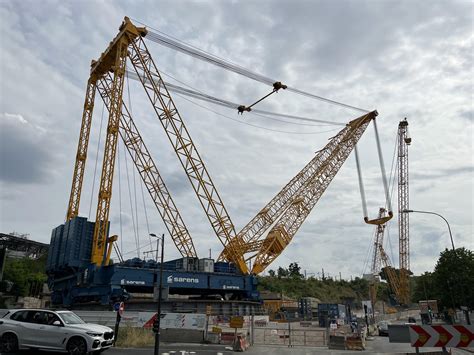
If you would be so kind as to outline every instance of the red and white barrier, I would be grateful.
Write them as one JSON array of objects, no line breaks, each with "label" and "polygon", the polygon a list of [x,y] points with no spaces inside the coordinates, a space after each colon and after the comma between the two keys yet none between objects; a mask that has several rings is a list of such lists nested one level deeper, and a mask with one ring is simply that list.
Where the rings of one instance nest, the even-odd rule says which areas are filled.
[{"label": "red and white barrier", "polygon": [[474,346],[474,325],[411,325],[409,327],[411,345],[414,347],[467,347]]}]

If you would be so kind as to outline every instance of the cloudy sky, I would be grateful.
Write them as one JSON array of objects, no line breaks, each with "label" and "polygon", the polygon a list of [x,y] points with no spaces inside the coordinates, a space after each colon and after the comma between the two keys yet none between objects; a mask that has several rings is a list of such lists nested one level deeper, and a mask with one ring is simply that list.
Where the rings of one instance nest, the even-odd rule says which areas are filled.
[{"label": "cloudy sky", "polygon": [[[0,0],[0,232],[28,233],[31,239],[49,243],[51,229],[65,221],[90,61],[97,58],[117,32],[124,15],[227,60],[297,88],[358,107],[377,110],[386,169],[390,174],[398,123],[407,116],[413,142],[410,148],[410,208],[438,212],[449,220],[456,245],[473,249],[473,6],[471,1],[186,1],[56,1]],[[315,155],[337,131],[338,127],[294,120],[276,121],[248,113],[240,117],[232,110],[176,95],[174,99],[238,231]],[[309,273],[325,272],[347,278],[368,272],[367,259],[375,231],[363,221],[354,155],[350,156],[289,246],[270,268],[297,262]],[[216,255],[222,250],[159,123],[155,117],[141,87],[131,80],[126,86],[126,103],[130,103],[136,122],[191,233],[200,256]],[[119,245],[129,258],[151,249],[148,233],[164,234],[165,228],[148,195],[142,196],[140,182],[121,143],[119,147],[120,168],[116,168],[111,213],[112,232],[122,235]],[[269,91],[269,87],[148,41],[149,49],[166,80],[176,84],[176,79],[192,88],[229,101],[249,104]],[[446,224],[436,216],[414,214],[410,216],[411,270],[416,274],[432,269],[440,251],[450,246]],[[259,109],[344,123],[361,113],[282,91],[261,103]],[[97,96],[80,215],[94,219],[102,149],[98,143],[103,107]],[[359,144],[370,215],[374,217],[384,200],[373,129],[369,127]],[[385,238],[387,252],[398,266],[398,232],[396,214]],[[166,244],[167,259],[179,256],[170,239]],[[96,160],[98,167],[94,185]]]}]

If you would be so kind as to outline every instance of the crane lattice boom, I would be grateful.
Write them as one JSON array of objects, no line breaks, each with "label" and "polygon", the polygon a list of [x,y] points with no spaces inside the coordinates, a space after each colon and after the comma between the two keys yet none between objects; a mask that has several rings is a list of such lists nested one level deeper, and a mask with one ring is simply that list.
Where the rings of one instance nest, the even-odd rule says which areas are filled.
[{"label": "crane lattice boom", "polygon": [[78,215],[79,204],[96,89],[101,96],[109,113],[99,192],[92,254],[91,259],[94,264],[101,265],[107,260],[105,246],[115,238],[107,239],[111,196],[118,137],[119,133],[131,157],[180,253],[184,256],[196,256],[196,251],[188,231],[133,120],[130,112],[123,101],[124,76],[128,59],[172,145],[191,184],[218,238],[225,248],[219,258],[235,263],[240,271],[245,274],[250,273],[245,258],[247,253],[255,253],[250,259],[256,258],[251,272],[258,274],[265,269],[286,247],[341,167],[370,123],[377,115],[376,111],[370,112],[348,123],[259,213],[238,234],[197,149],[142,38],[147,35],[147,30],[133,25],[126,17],[117,35],[100,58],[92,63],[90,79],[88,83],[67,218],[71,219]]},{"label": "crane lattice boom", "polygon": [[388,278],[388,281],[389,285],[396,296],[399,302],[400,302],[401,293],[401,289],[399,277],[397,276],[396,272],[382,246],[382,245],[379,244],[379,251],[382,262]]},{"label": "crane lattice boom", "polygon": [[[130,45],[128,56],[144,88],[157,116],[163,127],[175,151],[208,218],[220,242],[225,246],[235,235],[235,228],[199,153],[168,91],[143,39],[139,38]],[[228,260],[234,262],[243,273],[248,273],[248,269],[243,258],[239,256],[237,248],[231,248]]]},{"label": "crane lattice boom", "polygon": [[[315,171],[304,185],[292,199],[289,207],[284,212],[278,221],[269,232],[256,256],[252,271],[257,274],[264,270],[287,246],[312,210],[349,155],[369,124],[377,115],[376,110],[350,122],[320,153],[319,168]],[[336,140],[336,145],[332,141]]]},{"label": "crane lattice boom", "polygon": [[[354,136],[358,140],[370,121],[376,117],[377,113],[375,111],[357,118],[349,123],[335,136],[330,141],[324,148],[317,152],[316,156],[294,177],[290,181],[243,229],[239,232],[232,242],[244,247],[239,251],[244,254],[261,250],[263,240],[260,239],[265,232],[275,223],[290,206],[294,202],[295,196],[299,195],[307,183],[324,172],[332,159],[337,159],[337,153],[345,143]],[[228,246],[225,247],[219,258],[226,259]]]},{"label": "crane lattice boom", "polygon": [[[178,250],[183,257],[198,257],[192,239],[184,222],[145,144],[132,118],[131,113],[122,100],[122,111],[120,121],[120,128],[119,132],[124,143],[163,221],[169,233]],[[110,86],[110,74],[98,81],[97,87],[108,110],[110,110],[109,104],[110,100],[107,96],[108,90]]]},{"label": "crane lattice boom", "polygon": [[[381,269],[381,258],[379,250],[379,246],[383,244],[384,233],[386,225],[385,223],[376,225],[376,230],[374,242],[374,249],[373,247],[374,252],[372,261],[371,272],[374,275],[379,273]],[[386,209],[382,207],[379,209],[379,213],[378,218],[381,219],[385,216]]]}]

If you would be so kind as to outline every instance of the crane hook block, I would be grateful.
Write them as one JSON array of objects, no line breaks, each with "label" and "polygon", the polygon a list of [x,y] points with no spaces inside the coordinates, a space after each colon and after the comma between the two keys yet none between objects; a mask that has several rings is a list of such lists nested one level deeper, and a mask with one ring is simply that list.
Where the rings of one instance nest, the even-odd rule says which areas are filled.
[{"label": "crane hook block", "polygon": [[389,210],[388,215],[388,216],[377,218],[371,220],[370,221],[368,217],[364,217],[364,219],[365,223],[375,225],[381,225],[389,221],[393,216],[393,212]]},{"label": "crane hook block", "polygon": [[251,107],[248,107],[244,105],[240,105],[238,108],[238,113],[240,113],[242,115],[244,111],[250,112],[251,111]]},{"label": "crane hook block", "polygon": [[281,89],[287,89],[287,85],[285,85],[280,82],[275,82],[273,85],[274,91],[276,92]]}]

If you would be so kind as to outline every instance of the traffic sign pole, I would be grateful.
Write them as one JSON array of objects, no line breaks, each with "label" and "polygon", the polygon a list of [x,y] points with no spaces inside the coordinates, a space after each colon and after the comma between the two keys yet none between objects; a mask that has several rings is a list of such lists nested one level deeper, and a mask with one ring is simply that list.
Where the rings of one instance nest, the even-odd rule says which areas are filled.
[{"label": "traffic sign pole", "polygon": [[120,323],[124,309],[124,302],[120,302],[119,304],[118,302],[114,304],[114,309],[116,312],[116,319],[114,333],[115,336],[114,337],[113,345],[115,346],[116,342],[118,338],[119,328]]}]

